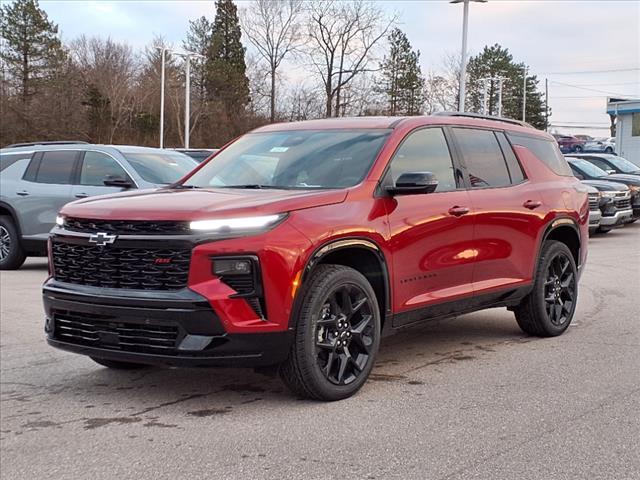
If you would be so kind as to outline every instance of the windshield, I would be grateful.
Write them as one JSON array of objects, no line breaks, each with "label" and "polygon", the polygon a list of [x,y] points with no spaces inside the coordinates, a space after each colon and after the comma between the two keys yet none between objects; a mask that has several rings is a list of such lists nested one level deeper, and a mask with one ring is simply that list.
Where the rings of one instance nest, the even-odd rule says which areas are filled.
[{"label": "windshield", "polygon": [[183,177],[197,166],[197,162],[183,154],[175,152],[125,152],[123,154],[130,164],[145,181],[155,184],[169,184],[174,183]]},{"label": "windshield", "polygon": [[248,134],[242,137],[220,153],[184,183],[186,187],[275,188],[291,189],[340,188],[354,186],[364,179],[391,130],[328,130],[290,131]]},{"label": "windshield", "polygon": [[635,173],[640,171],[640,167],[637,166],[628,160],[624,158],[620,157],[610,157],[606,159],[615,166],[619,171],[626,173]]},{"label": "windshield", "polygon": [[581,170],[587,175],[591,177],[606,177],[609,175],[605,171],[585,160],[573,160],[570,162]]}]

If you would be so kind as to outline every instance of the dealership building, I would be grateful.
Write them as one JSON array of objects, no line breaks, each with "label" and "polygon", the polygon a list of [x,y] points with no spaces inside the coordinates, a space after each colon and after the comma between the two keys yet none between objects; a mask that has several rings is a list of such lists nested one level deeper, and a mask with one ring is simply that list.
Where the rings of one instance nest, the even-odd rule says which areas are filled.
[{"label": "dealership building", "polygon": [[617,116],[616,127],[616,151],[619,155],[628,159],[640,166],[640,99],[625,99],[609,98],[607,102],[607,114]]}]

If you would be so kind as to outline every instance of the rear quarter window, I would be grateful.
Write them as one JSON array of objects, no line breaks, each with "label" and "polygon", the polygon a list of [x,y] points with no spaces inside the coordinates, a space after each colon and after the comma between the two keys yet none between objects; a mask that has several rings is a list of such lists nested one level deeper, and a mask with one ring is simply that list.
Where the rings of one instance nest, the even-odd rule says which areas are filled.
[{"label": "rear quarter window", "polygon": [[556,142],[541,138],[537,138],[530,136],[507,133],[509,139],[513,145],[518,145],[527,148],[539,159],[544,163],[555,173],[562,176],[573,176],[571,169],[558,147]]},{"label": "rear quarter window", "polygon": [[17,153],[13,154],[9,153],[0,153],[0,171],[3,171],[20,160],[29,159],[32,155],[32,153]]}]

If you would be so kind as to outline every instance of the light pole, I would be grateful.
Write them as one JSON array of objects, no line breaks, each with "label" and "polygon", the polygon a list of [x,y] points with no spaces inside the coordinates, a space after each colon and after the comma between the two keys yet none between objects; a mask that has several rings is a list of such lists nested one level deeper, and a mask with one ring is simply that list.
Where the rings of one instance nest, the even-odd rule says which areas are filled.
[{"label": "light pole", "polygon": [[526,104],[527,98],[526,100],[527,90],[527,74],[528,70],[526,66],[524,66],[524,70],[523,91],[523,95],[522,116],[522,121],[526,123]]},{"label": "light pole", "polygon": [[459,85],[459,111],[464,113],[465,107],[465,103],[466,87],[465,83],[466,79],[466,64],[467,44],[468,22],[469,5],[470,1],[481,3],[485,3],[489,0],[450,0],[451,4],[464,3],[463,20],[462,45],[461,58],[461,63]]},{"label": "light pole", "polygon": [[190,61],[192,57],[197,58],[206,58],[202,55],[188,51],[176,51],[163,47],[158,47],[161,51],[162,56],[161,69],[161,87],[160,118],[160,148],[164,148],[164,111],[165,97],[164,93],[165,89],[165,54],[168,52],[184,57],[185,61],[185,125],[184,148],[189,148],[190,122]]}]

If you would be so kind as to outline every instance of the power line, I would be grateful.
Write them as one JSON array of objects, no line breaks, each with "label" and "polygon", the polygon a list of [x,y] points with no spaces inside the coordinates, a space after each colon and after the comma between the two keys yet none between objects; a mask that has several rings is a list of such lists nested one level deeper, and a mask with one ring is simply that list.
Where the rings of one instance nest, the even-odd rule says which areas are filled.
[{"label": "power line", "polygon": [[621,96],[632,96],[634,95],[625,94],[614,92],[607,91],[585,87],[583,87],[579,85],[572,84],[550,80],[551,83],[555,83],[556,84],[574,88],[583,90],[596,92],[599,93],[603,93],[608,95]]},{"label": "power line", "polygon": [[640,67],[635,67],[631,68],[612,69],[600,70],[575,71],[561,72],[543,72],[538,74],[545,75],[562,75],[585,74],[610,73],[623,72],[640,71]]}]

